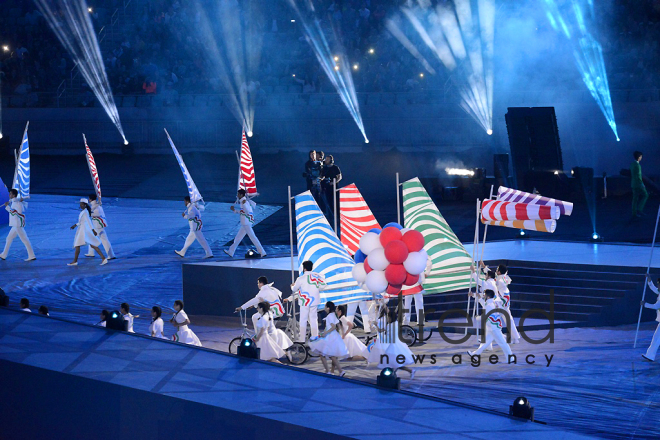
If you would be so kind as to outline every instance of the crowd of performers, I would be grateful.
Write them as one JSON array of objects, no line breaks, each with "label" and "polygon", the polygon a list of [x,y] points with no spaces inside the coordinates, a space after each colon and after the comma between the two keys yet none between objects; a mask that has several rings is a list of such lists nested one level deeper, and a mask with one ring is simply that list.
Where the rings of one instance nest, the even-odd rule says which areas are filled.
[{"label": "crowd of performers", "polygon": [[[307,343],[310,351],[320,357],[326,373],[344,375],[340,360],[365,361],[370,365],[408,371],[413,379],[416,371],[409,366],[415,364],[412,351],[399,337],[399,324],[398,308],[388,307],[388,299],[367,300],[361,309],[363,326],[366,333],[376,332],[375,342],[368,347],[351,332],[354,328],[354,314],[347,313],[347,305],[336,305],[330,301],[323,304],[325,314],[323,330],[319,332],[318,311],[321,304],[321,292],[329,288],[322,274],[313,271],[313,261],[304,261],[303,272],[291,287],[292,295],[284,299],[281,292],[263,276],[257,280],[259,291],[256,296],[237,308],[236,312],[253,308],[257,309],[252,318],[257,347],[261,349],[261,359],[278,362],[293,343],[286,334],[275,327],[275,320],[284,315],[283,303],[297,300],[300,308],[299,329],[296,342]],[[508,286],[511,282],[506,265],[501,265],[494,271],[482,264],[479,271],[475,275],[476,293],[471,293],[481,304],[485,315],[497,308],[509,315],[511,342],[515,344],[519,343],[520,337],[510,313],[511,300]],[[494,341],[508,358],[512,353],[502,330],[508,320],[497,310],[487,317],[485,341],[474,351],[468,351],[469,356],[478,356],[485,350],[492,351]],[[423,319],[423,303],[416,302],[418,319]],[[410,323],[410,309],[403,317],[401,324]],[[310,328],[310,337],[307,341],[308,323]]]},{"label": "crowd of performers", "polygon": [[[101,198],[92,193],[88,198],[80,198],[79,203],[80,211],[77,222],[69,228],[75,231],[73,243],[74,258],[67,266],[77,266],[81,247],[88,246],[86,257],[93,257],[97,255],[102,259],[101,265],[105,265],[116,257],[107,233],[108,221],[102,206]],[[13,240],[18,236],[26,248],[28,256],[24,261],[32,261],[37,259],[25,230],[26,226],[26,211],[28,202],[19,196],[18,190],[12,188],[9,192],[9,199],[4,205],[9,214],[9,222],[10,230],[7,236],[4,249],[0,256],[1,261],[8,257]],[[253,230],[255,219],[253,210],[255,206],[254,202],[246,197],[246,191],[240,188],[237,193],[238,210],[233,204],[230,210],[240,216],[240,228],[231,247],[224,252],[231,257],[246,234],[255,246],[261,257],[265,257],[266,253]],[[205,252],[205,258],[212,258],[213,254],[203,234],[203,224],[201,214],[203,210],[203,205],[191,202],[190,196],[186,196],[184,200],[186,208],[182,215],[189,223],[190,231],[181,250],[174,250],[177,255],[184,257],[189,247],[197,240]],[[105,252],[101,251],[101,245]]]}]

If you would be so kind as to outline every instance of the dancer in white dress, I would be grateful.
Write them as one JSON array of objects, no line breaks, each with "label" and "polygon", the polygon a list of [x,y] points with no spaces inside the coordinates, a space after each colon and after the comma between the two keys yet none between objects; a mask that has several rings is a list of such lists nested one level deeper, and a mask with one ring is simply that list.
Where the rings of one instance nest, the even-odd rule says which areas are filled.
[{"label": "dancer in white dress", "polygon": [[162,311],[159,306],[153,306],[151,312],[152,318],[152,322],[149,329],[150,333],[150,336],[163,339],[168,339],[164,335],[163,330],[164,332],[164,323],[161,317]]},{"label": "dancer in white dress", "polygon": [[270,330],[272,325],[273,320],[270,311],[270,303],[263,301],[257,305],[258,312],[261,316],[257,322],[256,333],[254,340],[260,350],[260,359],[280,363],[278,359],[284,356],[285,352],[278,343]]},{"label": "dancer in white dress", "polygon": [[0,260],[5,260],[7,257],[12,243],[16,236],[18,236],[26,248],[29,257],[24,261],[32,261],[36,259],[34,252],[29,239],[25,231],[26,218],[24,212],[27,206],[27,202],[24,202],[24,199],[18,197],[18,191],[12,188],[9,192],[9,201],[5,202],[4,206],[9,213],[9,221],[10,231],[7,236],[4,250],[0,255]]},{"label": "dancer in white dress", "polygon": [[336,313],[339,320],[342,324],[342,337],[343,339],[349,354],[347,360],[356,361],[365,360],[368,354],[368,350],[364,343],[363,343],[354,335],[351,332],[354,326],[352,322],[347,318],[346,313],[347,306],[341,304],[337,309]]},{"label": "dancer in white dress", "polygon": [[134,326],[134,319],[139,318],[140,315],[132,315],[130,312],[130,307],[128,303],[122,303],[120,306],[120,312],[122,315],[124,320],[127,321],[127,331],[131,333],[134,333],[133,324]]},{"label": "dancer in white dress", "polygon": [[[368,364],[378,363],[378,367],[381,369],[388,367],[396,370],[403,370],[409,372],[411,380],[415,377],[416,370],[406,366],[415,363],[412,357],[412,353],[408,347],[399,337],[399,325],[396,310],[387,310],[385,307],[382,311],[378,322],[375,324],[378,329],[378,340],[371,350],[368,357]],[[400,356],[404,358],[404,362],[399,362]]]},{"label": "dancer in white dress", "polygon": [[348,356],[348,350],[342,338],[342,324],[337,317],[336,312],[336,307],[333,302],[329,301],[325,305],[325,311],[328,315],[324,318],[326,325],[325,329],[319,337],[310,341],[309,346],[311,351],[319,354],[326,373],[330,373],[328,367],[327,358],[330,358],[332,366],[332,374],[337,367],[340,377],[344,377],[345,373],[340,366],[339,360]]},{"label": "dancer in white dress", "polygon": [[106,322],[109,316],[109,312],[106,310],[102,310],[101,314],[100,315],[100,321],[96,324],[97,326],[106,327]]},{"label": "dancer in white dress", "polygon": [[77,228],[73,246],[75,250],[74,259],[72,263],[68,263],[68,266],[77,266],[81,246],[88,244],[96,251],[103,260],[101,265],[106,265],[108,261],[99,248],[101,242],[97,236],[97,232],[95,231],[91,222],[91,208],[87,199],[81,198],[79,202],[81,211],[79,215],[78,223],[74,224],[70,229],[72,230]]},{"label": "dancer in white dress", "polygon": [[170,320],[173,326],[177,328],[177,333],[172,336],[172,340],[178,342],[199,346],[203,346],[202,345],[199,339],[193,331],[189,329],[190,320],[183,309],[184,305],[183,301],[179,300],[176,300],[173,307],[176,312]]},{"label": "dancer in white dress", "polygon": [[229,250],[223,250],[226,254],[233,258],[236,249],[245,236],[246,234],[257,249],[257,251],[262,258],[266,256],[266,252],[253,231],[254,217],[253,210],[254,202],[250,200],[246,197],[246,193],[244,189],[239,189],[237,195],[240,205],[240,210],[237,211],[233,205],[229,208],[235,213],[240,214],[240,228]]},{"label": "dancer in white dress", "polygon": [[[101,199],[97,199],[96,193],[89,196],[91,212],[91,218],[94,229],[97,233],[97,235],[101,242],[108,257],[108,260],[112,260],[116,258],[107,234],[106,229],[108,225],[102,205]],[[93,249],[90,245],[86,254],[84,255],[87,257],[94,257],[94,253]]]}]

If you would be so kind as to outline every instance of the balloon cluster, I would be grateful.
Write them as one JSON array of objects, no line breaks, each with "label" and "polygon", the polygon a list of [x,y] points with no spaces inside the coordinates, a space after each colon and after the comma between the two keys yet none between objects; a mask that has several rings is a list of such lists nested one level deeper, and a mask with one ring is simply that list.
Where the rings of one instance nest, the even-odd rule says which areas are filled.
[{"label": "balloon cluster", "polygon": [[354,257],[356,264],[352,271],[352,275],[362,288],[376,294],[397,295],[404,285],[411,286],[418,282],[427,265],[428,256],[424,248],[424,237],[420,232],[403,227],[397,223],[389,223],[381,230],[376,228],[369,231],[360,239],[359,248]]}]

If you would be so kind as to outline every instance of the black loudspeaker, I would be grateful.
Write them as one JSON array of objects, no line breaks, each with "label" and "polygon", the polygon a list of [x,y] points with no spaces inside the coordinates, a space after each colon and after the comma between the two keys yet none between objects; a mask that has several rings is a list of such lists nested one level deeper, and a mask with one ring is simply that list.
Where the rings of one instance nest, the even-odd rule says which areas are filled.
[{"label": "black loudspeaker", "polygon": [[128,323],[123,317],[119,311],[111,311],[106,321],[106,328],[114,330],[127,331],[128,327]]},{"label": "black loudspeaker", "polygon": [[0,306],[3,307],[8,307],[9,305],[9,298],[1,288],[0,291]]},{"label": "black loudspeaker", "polygon": [[530,186],[529,182],[525,182],[525,176],[531,172],[563,171],[563,163],[555,111],[553,107],[510,107],[505,116],[512,159],[513,170],[517,181],[518,189],[530,192],[534,189]]}]

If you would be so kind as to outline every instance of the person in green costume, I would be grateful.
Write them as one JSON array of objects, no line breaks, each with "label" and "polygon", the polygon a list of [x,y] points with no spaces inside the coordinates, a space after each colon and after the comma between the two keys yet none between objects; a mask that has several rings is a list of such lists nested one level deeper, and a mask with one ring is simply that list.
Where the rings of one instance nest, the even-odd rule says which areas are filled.
[{"label": "person in green costume", "polygon": [[633,217],[640,217],[644,215],[643,210],[648,197],[648,193],[643,182],[641,167],[640,163],[642,159],[642,153],[636,150],[633,154],[634,160],[630,166],[631,176],[631,186],[633,195],[632,202],[632,213]]}]

